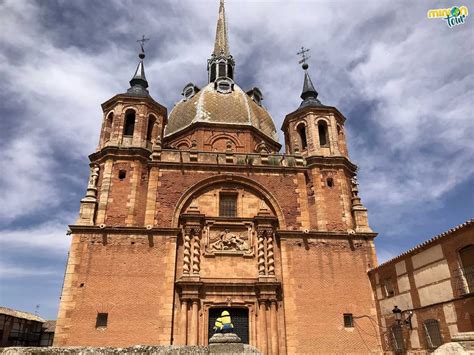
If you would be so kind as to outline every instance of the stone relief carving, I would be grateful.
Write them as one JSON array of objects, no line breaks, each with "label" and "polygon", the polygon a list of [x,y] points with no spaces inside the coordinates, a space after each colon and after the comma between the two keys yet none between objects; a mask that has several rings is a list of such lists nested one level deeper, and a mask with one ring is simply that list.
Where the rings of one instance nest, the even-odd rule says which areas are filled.
[{"label": "stone relief carving", "polygon": [[239,234],[230,232],[227,228],[218,235],[218,239],[210,244],[210,250],[216,250],[220,251],[222,250],[245,251],[250,249],[250,246],[246,242]]},{"label": "stone relief carving", "polygon": [[230,254],[253,255],[252,240],[252,229],[243,227],[239,228],[228,228],[218,226],[221,228],[208,228],[207,238],[205,250],[207,255],[220,254]]}]

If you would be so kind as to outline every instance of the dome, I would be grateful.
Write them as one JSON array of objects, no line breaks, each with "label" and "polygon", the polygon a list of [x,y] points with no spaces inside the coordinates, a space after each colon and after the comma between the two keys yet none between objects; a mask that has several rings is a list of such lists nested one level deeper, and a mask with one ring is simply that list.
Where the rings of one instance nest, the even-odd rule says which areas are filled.
[{"label": "dome", "polygon": [[215,84],[212,82],[196,93],[193,97],[183,99],[177,103],[170,113],[164,136],[169,136],[186,128],[197,122],[201,122],[216,123],[234,125],[248,125],[254,127],[273,140],[278,142],[278,136],[272,118],[264,107],[258,104],[237,85],[233,83],[233,90],[227,93],[220,92],[214,88]]}]

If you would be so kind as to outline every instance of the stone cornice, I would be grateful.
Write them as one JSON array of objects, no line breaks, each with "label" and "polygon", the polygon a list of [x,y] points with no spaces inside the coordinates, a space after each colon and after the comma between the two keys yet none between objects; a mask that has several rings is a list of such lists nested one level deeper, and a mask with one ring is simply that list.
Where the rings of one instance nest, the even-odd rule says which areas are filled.
[{"label": "stone cornice", "polygon": [[307,167],[311,168],[315,166],[320,167],[341,167],[345,168],[353,174],[355,174],[358,168],[357,165],[353,164],[349,159],[343,156],[333,156],[329,157],[321,156],[309,156],[305,158]]},{"label": "stone cornice", "polygon": [[313,230],[301,231],[281,230],[277,230],[276,235],[281,239],[304,238],[315,238],[326,239],[330,238],[339,239],[353,239],[362,238],[373,239],[379,234],[374,232],[370,233],[363,233],[357,232],[351,233],[343,231],[319,231]]},{"label": "stone cornice", "polygon": [[119,227],[109,226],[73,225],[69,225],[69,228],[73,234],[96,234],[103,233],[126,234],[141,234],[146,235],[155,234],[168,235],[176,237],[182,230],[179,228],[158,228],[154,227],[150,228],[144,227]]},{"label": "stone cornice", "polygon": [[151,152],[149,149],[138,147],[123,147],[111,146],[107,146],[96,152],[89,155],[90,162],[99,162],[108,158],[118,158],[127,160],[127,159],[131,160],[140,159],[147,161],[149,161]]}]

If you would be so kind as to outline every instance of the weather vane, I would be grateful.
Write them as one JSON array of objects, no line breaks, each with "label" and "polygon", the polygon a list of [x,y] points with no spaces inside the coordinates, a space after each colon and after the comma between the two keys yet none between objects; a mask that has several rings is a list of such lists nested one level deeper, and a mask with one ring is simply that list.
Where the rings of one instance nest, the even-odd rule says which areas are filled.
[{"label": "weather vane", "polygon": [[303,63],[302,67],[306,70],[308,67],[307,60],[311,57],[305,54],[311,50],[303,47],[301,47],[301,51],[298,52],[297,55],[303,57],[301,58],[303,59],[299,60],[299,64],[301,64]]},{"label": "weather vane", "polygon": [[141,51],[144,52],[144,46],[145,42],[149,40],[149,38],[146,38],[145,35],[142,35],[142,38],[136,41],[139,43],[140,43]]}]

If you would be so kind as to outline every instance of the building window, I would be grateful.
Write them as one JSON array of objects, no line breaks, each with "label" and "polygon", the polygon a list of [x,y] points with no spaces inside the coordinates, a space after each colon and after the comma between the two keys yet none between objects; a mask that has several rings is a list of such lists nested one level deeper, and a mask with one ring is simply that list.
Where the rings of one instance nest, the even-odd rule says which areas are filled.
[{"label": "building window", "polygon": [[148,121],[147,134],[146,139],[147,141],[151,141],[152,139],[153,130],[154,126],[156,120],[155,120],[154,116],[150,115]]},{"label": "building window", "polygon": [[434,319],[428,319],[423,322],[423,325],[425,330],[426,340],[430,349],[434,349],[442,345],[443,343],[441,335],[438,321]]},{"label": "building window", "polygon": [[394,294],[394,288],[392,279],[385,279],[383,282],[384,297],[392,297]]},{"label": "building window", "polygon": [[326,182],[327,182],[327,185],[330,189],[331,188],[335,185],[334,184],[333,178],[329,177]]},{"label": "building window", "polygon": [[132,110],[130,110],[126,112],[125,119],[124,130],[123,134],[126,136],[133,136],[134,131],[135,119],[135,112]]},{"label": "building window", "polygon": [[320,146],[323,147],[328,145],[328,130],[327,123],[323,121],[319,121],[318,124],[318,130]]},{"label": "building window", "polygon": [[126,170],[119,170],[118,176],[120,180],[124,180],[126,176]]},{"label": "building window", "polygon": [[306,130],[306,126],[302,123],[300,123],[297,127],[297,131],[300,137],[301,147],[304,151],[307,147],[307,141]]},{"label": "building window", "polygon": [[344,327],[349,328],[350,328],[354,327],[353,322],[353,315],[350,313],[348,313],[343,315],[344,323]]},{"label": "building window", "polygon": [[461,263],[462,269],[462,274],[464,278],[467,293],[471,293],[474,292],[474,245],[469,245],[459,250],[459,255]]},{"label": "building window", "polygon": [[103,328],[107,327],[108,315],[108,313],[99,313],[97,314],[96,323],[96,328]]},{"label": "building window", "polygon": [[404,344],[402,327],[398,324],[391,326],[392,341],[394,350],[397,352],[403,352],[405,348]]},{"label": "building window", "polygon": [[230,63],[227,67],[227,74],[228,72],[227,76],[232,79],[233,79],[233,68],[231,64]]},{"label": "building window", "polygon": [[222,217],[236,217],[237,215],[237,194],[220,194],[219,209],[219,215]]},{"label": "building window", "polygon": [[216,78],[216,65],[215,63],[211,65],[210,82],[214,82]]},{"label": "building window", "polygon": [[219,77],[225,77],[226,75],[226,66],[225,62],[220,62],[218,66],[219,70],[218,78]]}]

